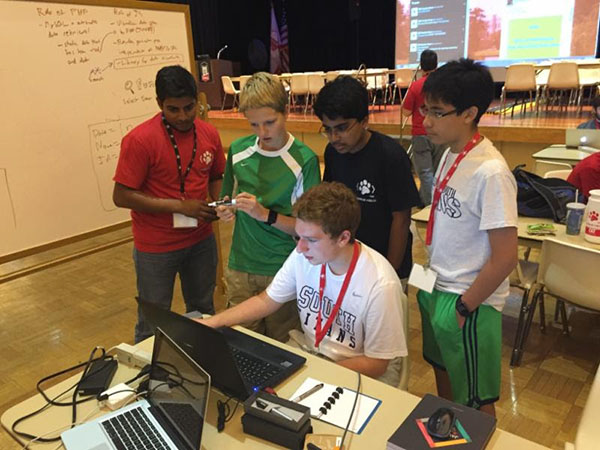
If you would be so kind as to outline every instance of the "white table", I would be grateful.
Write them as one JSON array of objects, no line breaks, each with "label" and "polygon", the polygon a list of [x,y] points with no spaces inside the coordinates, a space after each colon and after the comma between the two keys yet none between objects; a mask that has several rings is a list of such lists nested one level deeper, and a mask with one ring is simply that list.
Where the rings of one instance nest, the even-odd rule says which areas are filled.
[{"label": "white table", "polygon": [[553,145],[539,151],[532,155],[533,158],[537,160],[546,160],[554,162],[565,163],[573,166],[591,154],[590,152],[583,151],[576,148],[569,148],[564,145]]},{"label": "white table", "polygon": [[[382,383],[369,377],[363,376],[361,392],[382,400],[380,406],[361,434],[348,433],[347,440],[350,449],[385,449],[387,439],[410,413],[420,400],[417,396]],[[209,401],[207,417],[204,428],[202,449],[215,449],[232,450],[241,448],[253,450],[278,449],[283,447],[243,433],[241,419],[244,408],[240,405],[222,433],[216,431],[217,412],[216,399],[223,399],[223,395],[213,389]],[[289,398],[309,375],[328,383],[355,389],[357,381],[356,373],[341,366],[309,354],[303,354],[307,359],[306,365],[292,376],[276,387],[278,394],[284,398]],[[50,408],[19,427],[33,434],[42,434],[70,423],[71,408]],[[490,450],[508,449],[530,450],[543,450],[548,448],[497,428],[486,448]],[[44,402],[40,395],[36,395],[6,410],[1,418],[2,426],[10,433],[11,424],[18,418],[42,406]],[[341,435],[343,430],[316,419],[311,419],[315,433]],[[120,365],[112,384],[131,378],[135,372],[130,368]],[[73,383],[80,375],[79,374],[47,390],[50,397]],[[96,407],[95,402],[81,404],[78,410],[78,417],[83,417]],[[152,338],[137,345],[142,349],[151,352],[152,346]],[[249,331],[240,329],[275,345],[284,346],[276,341]],[[57,443],[35,444],[31,448],[55,448]],[[285,346],[290,350],[301,353],[302,351]]]}]

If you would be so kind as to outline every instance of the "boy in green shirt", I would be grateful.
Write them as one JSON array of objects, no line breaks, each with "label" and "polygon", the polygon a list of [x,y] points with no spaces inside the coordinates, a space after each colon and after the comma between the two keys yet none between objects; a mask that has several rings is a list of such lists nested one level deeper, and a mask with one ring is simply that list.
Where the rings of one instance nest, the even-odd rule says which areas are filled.
[{"label": "boy in green shirt", "polygon": [[[240,95],[240,110],[247,118],[255,134],[234,141],[229,150],[220,198],[235,198],[235,205],[217,207],[217,213],[222,220],[228,221],[236,218],[228,266],[225,275],[229,308],[265,290],[278,270],[295,247],[294,234],[295,219],[292,215],[292,206],[301,195],[312,186],[320,182],[319,162],[314,152],[286,131],[286,109],[288,98],[284,88],[278,79],[269,74],[262,72],[253,75],[246,84]],[[274,314],[258,321],[245,323],[244,326],[284,342],[288,341],[288,330],[299,327],[298,313],[295,302],[289,302]]]}]

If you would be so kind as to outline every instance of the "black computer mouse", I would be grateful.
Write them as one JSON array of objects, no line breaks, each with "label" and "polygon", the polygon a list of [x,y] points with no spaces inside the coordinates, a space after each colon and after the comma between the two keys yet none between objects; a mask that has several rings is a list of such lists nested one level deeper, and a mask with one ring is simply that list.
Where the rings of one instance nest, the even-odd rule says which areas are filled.
[{"label": "black computer mouse", "polygon": [[455,415],[453,411],[448,408],[440,408],[432,413],[427,422],[427,430],[430,435],[439,438],[447,438],[450,434],[455,422]]}]

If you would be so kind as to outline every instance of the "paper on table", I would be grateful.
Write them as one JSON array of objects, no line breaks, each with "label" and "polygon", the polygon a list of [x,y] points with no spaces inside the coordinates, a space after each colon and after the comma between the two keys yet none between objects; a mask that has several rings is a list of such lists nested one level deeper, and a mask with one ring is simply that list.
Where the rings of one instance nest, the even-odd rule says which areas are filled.
[{"label": "paper on table", "polygon": [[[356,391],[342,386],[343,392],[329,411],[318,419],[323,421],[345,429],[353,406],[356,395]],[[381,400],[363,394],[359,394],[352,420],[350,424],[349,430],[357,434],[360,434],[381,403]],[[319,408],[322,407],[338,386],[330,384],[324,383],[324,387],[298,403],[310,408],[311,412],[311,416],[315,417],[320,414]],[[303,383],[290,398],[294,398],[318,384],[323,382],[309,377]]]}]

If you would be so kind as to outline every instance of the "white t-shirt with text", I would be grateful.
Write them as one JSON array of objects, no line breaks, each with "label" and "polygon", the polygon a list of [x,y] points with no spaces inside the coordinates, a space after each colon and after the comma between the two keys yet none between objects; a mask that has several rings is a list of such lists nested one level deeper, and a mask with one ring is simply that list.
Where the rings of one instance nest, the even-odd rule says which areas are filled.
[{"label": "white t-shirt with text", "polygon": [[[517,193],[516,182],[503,157],[488,139],[484,138],[482,142],[475,146],[460,163],[444,190],[436,209],[430,256],[430,266],[438,275],[435,288],[442,291],[462,294],[471,286],[491,254],[488,231],[508,227],[517,227],[518,218],[516,197]],[[509,292],[509,282],[507,277],[484,303],[501,311]],[[448,151],[442,158],[435,179],[442,179],[459,155]]]},{"label": "white t-shirt with text", "polygon": [[[404,294],[398,277],[394,269],[384,257],[364,244],[361,244],[361,250],[354,273],[349,284],[341,306],[328,334],[324,338],[317,350],[322,354],[336,361],[364,355],[368,357],[388,360],[407,355],[406,339],[403,328],[403,315],[401,298]],[[321,265],[313,265],[301,254],[294,250],[276,275],[266,291],[269,297],[278,302],[283,303],[297,298],[298,312],[306,340],[314,346],[315,340],[315,329],[319,306],[319,282]],[[322,326],[324,326],[337,300],[345,275],[334,275],[327,265],[326,280],[322,310]]]}]

